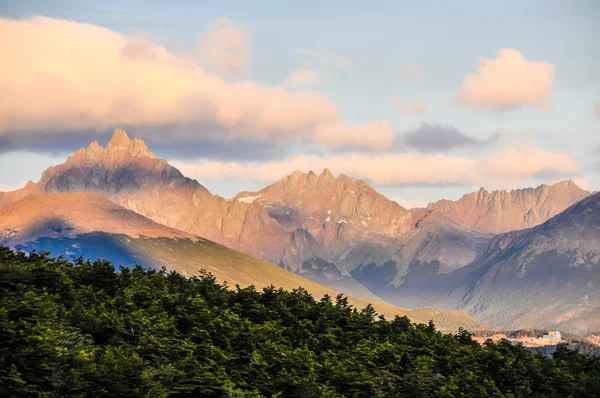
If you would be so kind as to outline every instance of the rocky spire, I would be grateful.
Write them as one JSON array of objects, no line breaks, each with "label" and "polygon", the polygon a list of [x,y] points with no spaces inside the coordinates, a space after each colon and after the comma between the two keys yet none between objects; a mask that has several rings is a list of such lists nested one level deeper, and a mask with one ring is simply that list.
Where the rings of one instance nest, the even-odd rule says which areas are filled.
[{"label": "rocky spire", "polygon": [[429,218],[436,217],[447,217],[453,221],[469,227],[497,234],[534,227],[562,212],[575,203],[587,197],[590,193],[580,188],[571,180],[566,180],[550,185],[543,184],[535,188],[527,188],[508,191],[500,190],[487,191],[483,188],[470,194],[463,195],[458,201],[441,200],[430,205],[428,209],[434,209],[436,213],[428,216]]},{"label": "rocky spire", "polygon": [[105,152],[107,156],[112,157],[136,158],[141,157],[149,157],[153,158],[155,157],[149,150],[143,140],[135,138],[132,141],[123,129],[116,129],[111,140],[109,142]]},{"label": "rocky spire", "polygon": [[335,178],[331,172],[328,168],[325,168],[319,177],[319,180],[323,181],[332,182],[332,181],[335,182]]},{"label": "rocky spire", "polygon": [[116,129],[106,149],[106,154],[110,156],[111,155],[125,153],[127,157],[140,157],[145,156],[154,158],[155,156],[149,151],[147,146],[142,139],[134,138],[132,141],[123,129]]},{"label": "rocky spire", "polygon": [[155,158],[142,139],[134,138],[132,141],[123,129],[116,129],[110,141],[105,149],[96,141],[91,142],[87,149],[82,148],[67,160],[67,165],[98,164],[103,164],[107,166],[115,166],[136,158],[144,157]]},{"label": "rocky spire", "polygon": [[107,149],[109,150],[119,148],[126,148],[130,145],[131,141],[125,130],[121,129],[116,129],[114,133],[112,138],[108,144]]},{"label": "rocky spire", "polygon": [[297,170],[295,170],[290,176],[290,178],[295,179],[297,179],[303,176],[304,175],[301,171]]}]

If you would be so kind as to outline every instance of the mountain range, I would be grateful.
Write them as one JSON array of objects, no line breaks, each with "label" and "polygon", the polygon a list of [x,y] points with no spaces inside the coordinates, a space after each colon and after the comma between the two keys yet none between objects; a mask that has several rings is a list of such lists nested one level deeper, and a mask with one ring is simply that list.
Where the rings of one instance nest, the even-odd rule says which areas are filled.
[{"label": "mountain range", "polygon": [[[142,265],[176,271],[184,275],[191,276],[203,269],[211,273],[221,282],[225,282],[230,286],[246,287],[252,285],[259,289],[272,285],[289,290],[302,287],[318,299],[326,295],[336,298],[338,292],[298,276],[270,263],[249,256],[195,235],[164,226],[112,202],[101,194],[84,192],[32,194],[4,206],[0,211],[0,245],[28,251],[36,250],[69,257],[100,258],[125,266]],[[443,330],[455,330],[459,327],[467,327],[476,330],[486,330],[485,326],[466,314],[456,311],[438,310],[429,308],[411,309],[402,309],[389,304],[369,293],[366,297],[349,297],[349,303],[363,309],[368,303],[372,303],[377,312],[391,319],[396,315],[406,315],[415,322],[426,323],[431,319]]]},{"label": "mountain range", "polygon": [[600,329],[600,194],[596,193],[575,204],[560,214],[533,228],[505,233],[493,238],[486,252],[479,260],[448,274],[437,274],[435,267],[410,269],[401,289],[389,286],[373,289],[392,302],[402,302],[408,305],[458,309],[473,315],[494,329],[505,327],[509,329],[538,327],[548,329],[558,329],[582,333]]},{"label": "mountain range", "polygon": [[[455,201],[443,200],[429,204],[426,208],[406,209],[379,193],[366,182],[343,175],[336,177],[326,168],[320,174],[296,172],[256,192],[241,192],[229,200],[212,194],[204,187],[150,152],[142,140],[130,138],[119,128],[105,149],[95,142],[69,157],[65,163],[47,169],[38,183],[29,182],[23,189],[0,194],[0,225],[9,244],[57,240],[57,227],[63,240],[99,232],[142,240],[161,239],[212,242],[278,266],[336,291],[371,300],[383,298],[392,304],[416,308],[426,306],[465,311],[493,327],[540,327],[539,323],[576,332],[589,332],[599,330],[598,315],[581,308],[581,302],[598,305],[597,286],[600,241],[596,234],[599,228],[597,196],[581,189],[572,180],[527,189],[488,192],[482,188]],[[102,229],[102,225],[69,218],[65,225],[77,225],[82,231],[64,232],[64,225],[45,226],[44,232],[24,230],[26,210],[12,211],[14,224],[6,224],[6,209],[15,204],[49,194],[82,193],[91,195],[53,200],[97,203],[100,197],[125,212],[123,218],[114,220],[114,227]],[[555,294],[557,280],[566,282],[560,295]],[[584,286],[583,279],[590,285],[583,295],[576,292]],[[152,266],[169,264],[146,258]],[[156,237],[148,229],[161,231]]]}]

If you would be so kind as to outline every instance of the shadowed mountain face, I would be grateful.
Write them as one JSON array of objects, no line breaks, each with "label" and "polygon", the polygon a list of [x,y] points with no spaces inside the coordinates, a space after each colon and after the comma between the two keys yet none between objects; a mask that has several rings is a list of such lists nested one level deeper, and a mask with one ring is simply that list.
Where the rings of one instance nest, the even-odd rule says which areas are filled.
[{"label": "shadowed mountain face", "polygon": [[[267,262],[246,255],[200,237],[164,226],[112,202],[102,195],[89,193],[74,192],[57,194],[34,194],[0,208],[0,244],[28,251],[36,250],[49,252],[54,256],[62,255],[89,258],[105,258],[119,265],[130,266],[138,264],[175,270],[185,275],[194,275],[201,269],[209,270],[220,282],[227,281],[230,286],[239,285],[243,287],[254,285],[259,289],[272,285],[289,290],[302,286],[318,299],[326,294],[335,297],[338,293]],[[349,302],[361,308],[372,302],[377,311],[389,318],[397,315],[406,315],[415,321],[426,323],[432,318],[442,330],[455,330],[460,326],[474,330],[486,328],[468,315],[455,311],[443,311],[431,309],[408,310],[395,307],[382,301],[367,291],[368,298],[349,297]]]},{"label": "shadowed mountain face", "polygon": [[438,275],[432,270],[409,270],[402,288],[378,292],[389,301],[418,306],[426,305],[464,310],[493,327],[558,329],[579,333],[589,333],[600,329],[600,194],[593,194],[553,218],[532,229],[511,232],[494,238],[485,254],[480,260],[447,275]]}]

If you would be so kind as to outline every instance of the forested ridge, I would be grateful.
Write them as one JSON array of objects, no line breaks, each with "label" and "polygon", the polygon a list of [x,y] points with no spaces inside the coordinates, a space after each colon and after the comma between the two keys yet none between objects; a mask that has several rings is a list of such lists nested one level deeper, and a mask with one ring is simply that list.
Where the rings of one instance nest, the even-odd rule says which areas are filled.
[{"label": "forested ridge", "polygon": [[389,397],[527,397],[600,397],[600,358],[582,355],[564,345],[559,346],[553,358],[547,358],[505,341],[478,345],[465,330],[453,335],[438,332],[433,324],[413,324],[405,316],[386,321],[370,307],[358,311],[342,296],[317,300],[301,288],[291,292],[271,287],[259,292],[253,288],[233,289],[219,283],[209,274],[200,272],[198,277],[187,278],[177,273],[138,267],[117,269],[109,262],[51,258],[45,254],[16,252],[0,247],[0,397]]}]

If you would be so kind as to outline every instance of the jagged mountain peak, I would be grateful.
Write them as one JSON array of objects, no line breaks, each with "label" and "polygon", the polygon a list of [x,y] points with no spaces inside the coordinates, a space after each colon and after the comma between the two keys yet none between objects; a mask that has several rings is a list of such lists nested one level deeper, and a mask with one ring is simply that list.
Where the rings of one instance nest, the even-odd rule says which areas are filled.
[{"label": "jagged mountain peak", "polygon": [[297,181],[302,180],[311,183],[324,183],[329,184],[333,183],[337,180],[330,170],[326,168],[318,176],[315,172],[311,170],[307,173],[297,170],[281,180],[281,181],[288,180]]},{"label": "jagged mountain peak", "polygon": [[487,190],[483,187],[476,191],[463,195],[463,198],[472,196],[480,198],[481,197],[493,197],[518,196],[522,196],[531,193],[554,192],[559,192],[567,190],[570,191],[584,191],[571,179],[563,180],[550,185],[546,184],[542,184],[534,188],[524,188],[508,190]]},{"label": "jagged mountain peak", "polygon": [[295,183],[301,182],[312,185],[321,186],[327,186],[336,185],[342,187],[356,187],[361,186],[370,187],[365,181],[359,179],[355,179],[347,175],[340,173],[337,178],[333,174],[328,168],[325,168],[318,177],[315,172],[311,170],[307,173],[296,170],[286,177],[279,181],[285,183],[291,181]]},{"label": "jagged mountain peak", "polygon": [[577,202],[590,195],[588,191],[579,188],[573,180],[564,180],[551,185],[543,184],[535,188],[527,188],[508,191],[504,190],[496,190],[488,191],[481,187],[478,191],[463,195],[458,201],[442,200],[428,205],[427,209],[429,213],[426,217],[433,219],[447,217],[466,226],[477,228],[487,232],[500,233],[534,227],[542,223]]},{"label": "jagged mountain peak", "polygon": [[68,158],[67,165],[72,166],[97,163],[112,167],[142,158],[147,158],[156,159],[155,155],[150,151],[144,141],[138,138],[130,139],[125,130],[120,129],[116,129],[106,148],[104,148],[95,140],[91,142],[87,148],[81,148],[73,155]]},{"label": "jagged mountain peak", "polygon": [[[354,197],[355,200],[365,194],[371,196],[381,196],[381,200],[386,200],[383,196],[378,194],[371,186],[364,181],[354,179],[344,174],[340,174],[336,179],[329,169],[324,169],[318,177],[313,171],[304,173],[297,170],[286,177],[270,185],[255,193],[245,192],[238,193],[235,198],[245,198],[251,195],[253,197],[261,197],[261,201],[270,200],[281,203],[285,202],[284,198],[288,198],[293,197],[298,200],[303,201],[301,197],[315,195],[319,198],[324,199],[329,198],[337,204],[342,199],[346,197]],[[309,198],[313,200],[317,198],[313,197]]]},{"label": "jagged mountain peak", "polygon": [[329,169],[324,169],[318,177],[313,171],[307,174],[297,171],[257,192],[239,192],[235,199],[260,205],[290,233],[297,227],[306,228],[320,243],[325,235],[337,234],[350,229],[358,231],[377,231],[383,233],[405,233],[414,227],[413,215],[399,205],[379,193],[363,180],[356,180],[341,173],[336,179]]},{"label": "jagged mountain peak", "polygon": [[295,170],[291,175],[290,173],[289,178],[299,178],[304,176],[306,175],[302,172],[298,170]]},{"label": "jagged mountain peak", "polygon": [[67,158],[65,163],[48,168],[42,173],[42,177],[36,185],[39,192],[68,192],[79,191],[102,192],[110,197],[115,194],[122,191],[132,192],[148,189],[152,190],[165,189],[186,189],[201,195],[207,194],[208,190],[196,181],[185,177],[180,171],[169,165],[166,160],[157,158],[148,148],[142,139],[137,138],[131,139],[124,130],[118,128],[105,149],[96,141],[92,141],[87,148],[82,148]]},{"label": "jagged mountain peak", "polygon": [[335,179],[335,178],[331,171],[328,168],[324,168],[322,172],[319,177],[323,179]]},{"label": "jagged mountain peak", "polygon": [[111,148],[128,147],[131,142],[131,140],[124,129],[117,128],[114,133],[109,143],[108,144],[108,148]]}]

